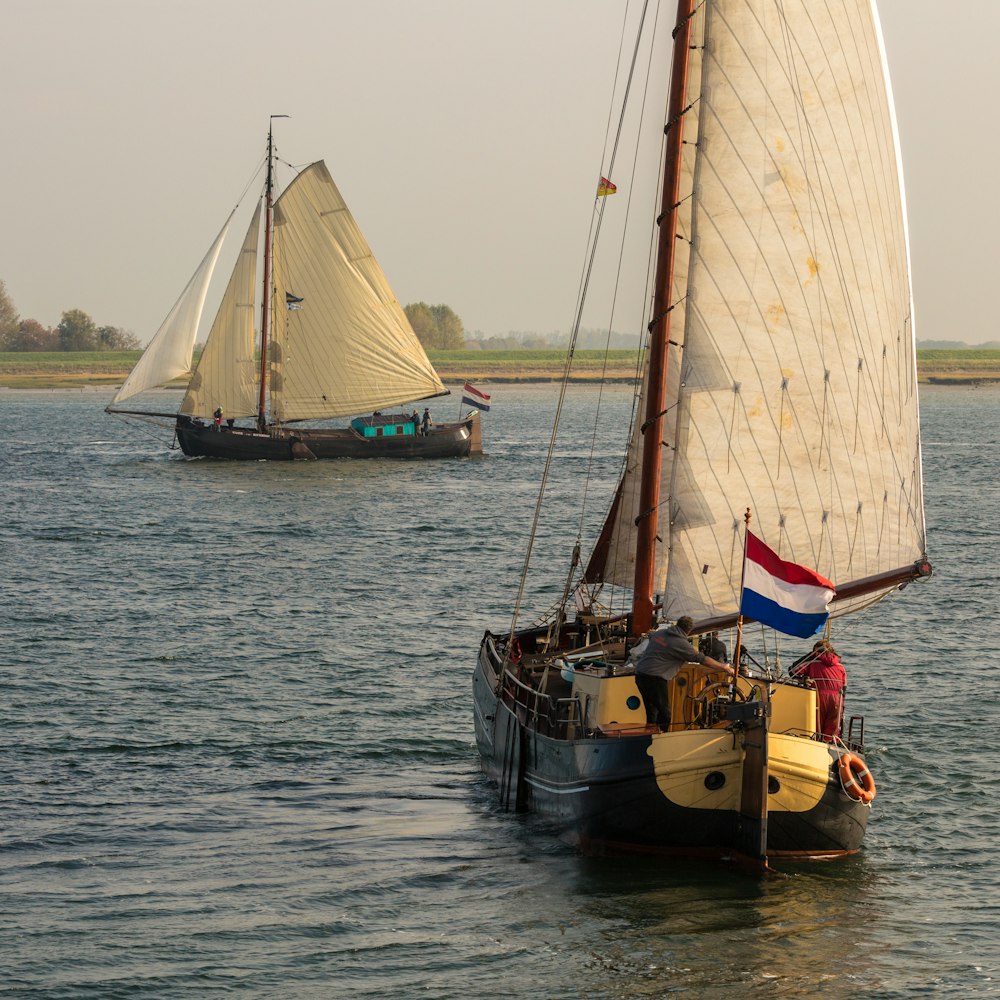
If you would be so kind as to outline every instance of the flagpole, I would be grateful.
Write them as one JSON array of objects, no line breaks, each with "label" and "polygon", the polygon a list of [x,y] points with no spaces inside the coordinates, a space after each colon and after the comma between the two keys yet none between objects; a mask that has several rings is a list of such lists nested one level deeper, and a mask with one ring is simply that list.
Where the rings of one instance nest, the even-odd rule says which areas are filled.
[{"label": "flagpole", "polygon": [[747,539],[751,517],[751,509],[747,507],[744,515],[745,525],[744,545],[738,605],[739,613],[737,621],[737,634],[734,664],[734,672],[732,676],[732,689],[735,691],[740,665],[742,642],[743,620],[742,608],[747,554]]}]

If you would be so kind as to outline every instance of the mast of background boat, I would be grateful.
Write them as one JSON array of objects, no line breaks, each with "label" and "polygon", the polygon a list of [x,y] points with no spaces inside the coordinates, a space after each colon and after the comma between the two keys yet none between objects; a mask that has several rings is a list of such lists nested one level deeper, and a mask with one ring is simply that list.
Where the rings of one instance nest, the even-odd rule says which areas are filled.
[{"label": "mast of background boat", "polygon": [[679,202],[683,126],[688,76],[690,35],[695,0],[678,0],[677,23],[673,33],[674,42],[666,137],[666,148],[652,316],[649,325],[650,340],[646,411],[642,428],[643,444],[633,606],[633,635],[641,635],[653,626],[653,598],[664,419],[666,406],[667,344],[669,337],[677,227],[676,208]]},{"label": "mast of background boat", "polygon": [[262,432],[266,426],[266,400],[269,322],[271,291],[270,287],[271,275],[271,245],[273,214],[273,149],[272,134],[274,118],[284,118],[288,115],[272,115],[269,120],[265,206],[265,225],[263,279],[261,310],[261,336],[259,398],[257,424]]}]

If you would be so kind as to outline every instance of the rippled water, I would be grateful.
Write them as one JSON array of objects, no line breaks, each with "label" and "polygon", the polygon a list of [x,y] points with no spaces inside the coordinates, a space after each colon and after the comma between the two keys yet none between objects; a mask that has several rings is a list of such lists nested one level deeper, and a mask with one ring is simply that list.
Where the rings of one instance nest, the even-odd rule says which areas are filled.
[{"label": "rippled water", "polygon": [[[1000,739],[997,734],[1000,390],[935,388],[922,395],[928,515],[935,576],[836,632],[850,677],[849,711],[863,712],[878,790],[864,853],[846,861],[785,867],[786,878],[759,881],[719,866],[580,858],[530,818],[497,813],[475,756],[470,698],[471,669],[482,630],[508,621],[556,398],[554,387],[495,387],[483,460],[407,464],[346,462],[276,465],[188,461],[166,450],[164,435],[107,418],[100,392],[3,393],[0,400],[7,436],[0,457],[0,627],[0,824],[0,995],[25,998],[204,997],[630,997],[690,996],[834,997],[989,996],[1000,992],[1000,868],[997,857]],[[569,428],[552,488],[555,510],[536,549],[540,580],[528,603],[538,609],[562,587],[598,397],[591,387],[570,391]],[[629,406],[629,392],[605,396],[586,527],[598,521],[616,472],[619,437],[611,428]]]}]

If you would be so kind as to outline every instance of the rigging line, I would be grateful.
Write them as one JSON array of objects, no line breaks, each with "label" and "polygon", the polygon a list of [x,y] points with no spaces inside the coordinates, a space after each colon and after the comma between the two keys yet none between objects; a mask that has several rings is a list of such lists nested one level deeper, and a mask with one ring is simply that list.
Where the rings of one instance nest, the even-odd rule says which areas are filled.
[{"label": "rigging line", "polygon": [[643,6],[637,30],[624,91],[617,129],[608,164],[606,176],[611,176],[615,160],[620,142],[637,62],[641,40],[648,10],[649,0],[644,0]]},{"label": "rigging line", "polygon": [[[597,411],[594,421],[594,431],[586,475],[584,479],[584,493],[577,530],[576,542],[578,546],[581,540],[594,453],[602,396],[599,395]],[[621,74],[622,60],[625,49],[625,41],[629,7],[627,2],[623,14],[618,54],[614,79],[617,81]],[[606,199],[600,201],[599,210],[591,213],[591,230],[588,236],[588,243],[593,238],[595,251]],[[619,121],[618,130],[610,161],[606,172],[603,162],[601,168],[601,176],[610,176],[621,131],[625,103]],[[613,117],[614,101],[614,88],[609,102],[604,147],[607,151]],[[607,354],[613,320],[613,305],[612,308],[601,380],[601,391],[603,395],[603,382],[607,367]],[[585,278],[582,273],[578,296],[581,312],[586,292]],[[575,344],[576,334],[574,333],[571,340]],[[631,197],[631,185],[629,195],[629,204]],[[597,219],[597,229],[593,221]]]},{"label": "rigging line", "polygon": [[[622,455],[618,476],[619,488],[615,492],[616,498],[624,485],[630,465],[630,457],[634,451],[635,428],[642,400],[642,373],[645,367],[648,350],[648,333],[646,339],[642,341],[636,355],[633,397],[628,428],[625,437],[627,445]],[[618,565],[621,548],[628,545],[628,534],[619,529],[624,523],[620,510],[611,529],[611,536],[606,563]],[[647,303],[643,308],[643,316],[647,313],[651,299],[650,288],[652,283],[655,260],[655,227],[651,233],[647,258],[647,268],[643,289]],[[652,34],[646,72],[646,82],[640,116],[640,133],[650,86],[653,55],[656,49],[656,35],[659,22],[658,7]],[[621,242],[612,309],[612,324],[622,270],[625,234]],[[630,211],[640,144],[636,141],[626,219]],[[618,596],[618,582],[613,578],[605,604],[612,609]],[[660,158],[662,162],[665,143],[665,132],[661,132],[660,145]],[[606,525],[615,504],[614,498],[604,520]],[[654,192],[659,190],[659,178],[654,178]],[[607,583],[606,578],[598,587],[598,593]],[[621,587],[621,595],[626,596],[626,588]],[[661,220],[657,218],[657,227]]]},{"label": "rigging line", "polygon": [[251,174],[249,179],[243,189],[236,202],[236,205],[233,210],[235,212],[236,208],[241,204],[251,186],[253,185],[266,163],[266,157],[262,157],[258,162]]},{"label": "rigging line", "polygon": [[[589,248],[596,245],[606,200],[596,196],[594,209],[591,214],[590,228],[585,246]],[[614,79],[616,83],[621,73],[622,54],[624,50],[629,5],[627,2],[623,15],[618,58]],[[577,295],[578,312],[582,312],[589,273],[586,265],[581,272],[581,277]],[[602,158],[600,172],[602,176],[611,176],[615,153],[617,149],[617,137],[621,134],[622,120],[620,116],[616,141],[612,151],[610,164],[606,167]],[[609,102],[604,148],[607,151],[614,105],[614,96],[615,86],[613,85],[611,98]],[[574,350],[577,334],[571,328],[570,348]],[[626,85],[626,95],[629,90]]]},{"label": "rigging line", "polygon": [[[598,213],[597,225],[593,227],[593,237],[581,287],[579,299],[566,356],[562,380],[546,458],[540,482],[518,589],[512,614],[511,635],[515,633],[526,586],[527,578],[541,514],[541,508],[547,486],[553,460],[561,416],[569,382],[569,377],[579,335],[579,330],[586,294],[593,268],[606,199],[599,199],[602,203]],[[627,86],[623,101],[623,109],[615,144],[616,151],[624,117],[624,107],[627,101],[649,0],[645,0],[636,38]],[[613,150],[611,163],[615,159]]]},{"label": "rigging line", "polygon": [[[641,143],[636,139],[625,210],[625,225],[622,230],[614,285],[610,307],[610,313],[598,399],[593,425],[593,431],[580,508],[580,515],[577,532],[577,545],[582,537],[589,495],[589,488],[593,466],[608,363],[608,355],[614,323],[614,317],[620,288],[628,229]],[[641,137],[641,124],[644,119],[650,84],[659,10],[657,6],[653,23],[645,76],[645,83],[638,118],[640,124],[639,133]],[[622,119],[626,108],[623,103]],[[632,76],[628,85],[630,92]],[[632,70],[635,65],[635,55]],[[637,38],[636,55],[638,49]]]}]

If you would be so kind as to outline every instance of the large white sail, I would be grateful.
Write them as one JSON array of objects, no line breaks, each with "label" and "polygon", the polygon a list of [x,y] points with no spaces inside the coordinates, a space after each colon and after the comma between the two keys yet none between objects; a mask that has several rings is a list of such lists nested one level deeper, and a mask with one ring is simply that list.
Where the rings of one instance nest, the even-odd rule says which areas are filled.
[{"label": "large white sail", "polygon": [[343,416],[388,407],[445,391],[324,163],[320,161],[304,169],[279,198],[274,208],[274,301],[270,358],[271,368],[270,391],[271,416],[276,422]]},{"label": "large white sail", "polygon": [[179,410],[184,415],[209,418],[219,406],[223,408],[226,417],[236,418],[256,415],[258,409],[254,322],[255,308],[255,287],[261,208],[258,203],[202,354]]},{"label": "large white sail", "polygon": [[[693,51],[702,53],[690,72],[685,136],[688,159],[681,193],[691,214],[681,221],[678,270],[671,301],[683,303],[672,318],[656,580],[668,615],[711,616],[735,612],[740,588],[743,512],[751,507],[753,531],[784,558],[812,567],[840,585],[913,563],[925,552],[914,336],[903,191],[896,136],[877,15],[869,0],[826,5],[804,0],[710,0],[697,8]],[[604,578],[631,588],[636,504],[637,446],[633,445]]]},{"label": "large white sail", "polygon": [[112,401],[111,406],[152,388],[164,385],[190,372],[194,346],[210,281],[232,217],[231,213],[215,240],[169,313]]}]

